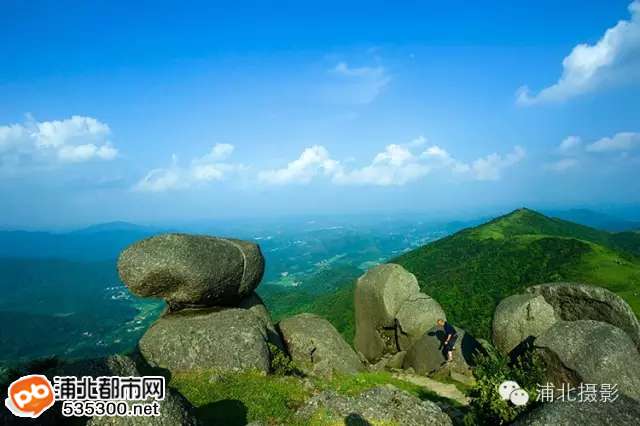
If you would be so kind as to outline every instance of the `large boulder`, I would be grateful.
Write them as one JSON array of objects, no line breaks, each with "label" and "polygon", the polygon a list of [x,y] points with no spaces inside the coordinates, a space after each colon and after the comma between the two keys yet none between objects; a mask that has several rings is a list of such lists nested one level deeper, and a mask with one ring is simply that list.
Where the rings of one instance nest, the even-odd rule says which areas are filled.
[{"label": "large boulder", "polygon": [[247,309],[255,315],[262,323],[266,329],[269,342],[271,343],[281,350],[284,350],[284,345],[280,335],[273,322],[270,314],[260,297],[254,292],[247,297],[241,300],[237,308]]},{"label": "large boulder", "polygon": [[[194,426],[201,424],[197,418],[193,406],[181,395],[170,387],[165,387],[165,398],[158,402],[161,415],[150,417],[121,417],[107,416],[89,418],[86,425],[97,426],[158,426],[171,425]],[[74,376],[78,377],[89,376],[95,378],[103,376],[119,376],[123,377],[132,376],[139,377],[141,374],[134,360],[128,356],[114,355],[103,358],[79,360],[56,365],[42,372],[52,381],[54,376]],[[0,424],[9,426],[14,425],[34,424],[43,425],[71,425],[84,424],[84,419],[75,419],[62,416],[61,411],[61,402],[57,402],[53,407],[45,412],[37,420],[21,419],[9,414],[8,410],[0,410]],[[140,403],[153,403],[153,399],[146,400],[130,401],[127,404]]]},{"label": "large boulder", "polygon": [[[403,369],[412,368],[417,374],[427,374],[434,373],[442,367],[446,359],[446,354],[443,347],[443,342],[445,338],[444,332],[438,327],[434,327],[425,333],[407,352],[403,361]],[[475,355],[483,352],[482,346],[477,340],[460,328],[456,327],[458,337],[453,354],[453,360],[448,367],[452,371],[467,375],[471,374],[471,366],[475,365],[474,360]]]},{"label": "large boulder", "polygon": [[329,375],[335,372],[351,374],[361,372],[364,368],[358,356],[329,321],[314,314],[303,313],[283,320],[278,324],[286,348],[298,368],[306,374]]},{"label": "large boulder", "polygon": [[239,371],[253,369],[268,372],[270,367],[270,354],[268,346],[269,337],[265,322],[260,320],[250,309],[230,308],[209,308],[211,309],[186,310],[164,315],[155,322],[142,337],[139,343],[140,353],[150,366],[174,371],[201,369],[213,369],[221,371]]},{"label": "large boulder", "polygon": [[255,244],[238,240],[183,234],[163,234],[139,241],[130,246],[121,253],[118,262],[118,271],[122,280],[134,294],[143,297],[159,297],[165,299],[172,311],[190,307],[227,306],[236,304],[244,297],[249,295],[259,284],[264,272],[264,260],[259,247]]},{"label": "large boulder", "polygon": [[421,400],[416,397],[389,385],[370,389],[355,397],[344,396],[330,391],[325,391],[313,397],[298,411],[298,415],[313,424],[375,425],[382,424],[410,426],[448,426],[453,424],[451,420],[434,402]]},{"label": "large boulder", "polygon": [[[158,401],[160,413],[160,416],[131,416],[127,417],[111,416],[107,416],[93,417],[87,422],[87,426],[163,426],[167,425],[196,426],[204,424],[197,419],[194,408],[191,405],[181,394],[167,387],[164,400]],[[155,400],[148,400],[144,401],[130,401],[129,404],[138,403],[151,403]]]},{"label": "large boulder", "polygon": [[409,349],[421,337],[423,333],[434,325],[437,319],[445,317],[444,311],[436,301],[425,294],[421,293],[416,277],[397,264],[384,264],[371,269],[358,279],[356,286],[354,300],[356,321],[355,348],[371,362],[377,362],[385,354],[392,354]]},{"label": "large boulder", "polygon": [[603,425],[618,426],[636,426],[640,417],[640,402],[620,394],[615,401],[601,402],[581,402],[574,396],[577,400],[572,402],[564,401],[557,401],[546,403],[525,414],[514,422],[513,426],[572,426],[576,425],[587,426],[599,426]]},{"label": "large boulder", "polygon": [[601,287],[572,283],[554,283],[533,286],[526,289],[529,293],[542,295],[547,303],[553,307],[557,318],[567,321],[584,320],[591,320],[609,323],[625,331],[635,343],[640,351],[640,322],[627,302],[614,293]]},{"label": "large boulder", "polygon": [[506,356],[524,342],[531,340],[544,332],[556,322],[556,318],[553,307],[540,295],[530,294],[520,294],[505,298],[498,305],[493,316],[493,342],[497,350]]},{"label": "large boulder", "polygon": [[640,355],[630,337],[622,330],[609,324],[590,320],[580,320],[578,321],[559,321],[534,341],[535,349],[541,356],[545,364],[545,371],[548,381],[560,386],[564,383],[569,383],[577,386],[581,383],[602,384],[617,384],[619,391],[640,400]]}]

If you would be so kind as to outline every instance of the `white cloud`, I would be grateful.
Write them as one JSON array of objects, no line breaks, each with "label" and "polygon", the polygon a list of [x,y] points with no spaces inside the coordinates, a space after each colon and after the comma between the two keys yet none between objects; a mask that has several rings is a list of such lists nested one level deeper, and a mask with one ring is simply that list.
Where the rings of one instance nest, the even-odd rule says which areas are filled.
[{"label": "white cloud", "polygon": [[193,159],[188,166],[180,166],[177,156],[173,155],[171,165],[165,168],[156,168],[147,173],[147,175],[134,185],[133,189],[137,191],[150,192],[161,192],[180,189],[186,189],[197,185],[203,183],[223,180],[230,174],[244,170],[246,167],[241,164],[224,162],[232,153],[234,149],[233,145],[227,144],[216,144],[207,155]]},{"label": "white cloud", "polygon": [[328,72],[334,77],[330,85],[324,86],[324,97],[328,100],[332,102],[356,104],[368,104],[374,101],[382,92],[389,83],[391,79],[384,67],[380,66],[370,67],[365,66],[361,67],[351,67],[345,62],[340,62]]},{"label": "white cloud", "polygon": [[331,175],[340,168],[340,164],[336,161],[330,158],[329,152],[324,146],[316,145],[305,149],[298,159],[290,162],[285,168],[260,172],[258,176],[259,180],[265,183],[274,184],[278,185],[292,183],[309,183],[315,176],[322,175]]},{"label": "white cloud", "polygon": [[604,137],[590,144],[585,149],[590,152],[595,152],[628,151],[640,147],[640,133],[630,132],[620,132],[611,137]]},{"label": "white cloud", "polygon": [[602,38],[593,45],[581,44],[575,46],[569,55],[565,57],[562,63],[563,71],[559,80],[553,85],[543,89],[537,94],[531,94],[527,86],[522,86],[517,93],[517,103],[521,105],[529,105],[545,102],[562,101],[597,89],[608,84],[617,84],[639,79],[640,75],[640,0],[635,0],[628,6],[631,16],[629,20],[621,20],[614,26],[606,30]]},{"label": "white cloud", "polygon": [[580,148],[582,144],[581,138],[577,136],[569,136],[563,140],[560,144],[557,149],[558,153],[565,155],[571,154]]},{"label": "white cloud", "polygon": [[524,150],[522,147],[516,146],[512,152],[503,156],[496,153],[491,154],[483,158],[480,158],[474,161],[471,165],[471,172],[475,179],[484,181],[489,180],[497,180],[501,178],[503,170],[516,164],[522,160],[526,155]]},{"label": "white cloud", "polygon": [[117,157],[118,151],[111,143],[109,139],[111,131],[108,125],[90,117],[78,116],[73,116],[64,120],[37,122],[30,118],[26,123],[0,126],[0,168],[4,169],[8,168],[28,170],[30,166],[50,166],[55,164],[87,162],[93,160],[111,160]]},{"label": "white cloud", "polygon": [[401,145],[393,144],[387,146],[384,151],[376,155],[370,165],[349,171],[339,170],[333,177],[334,182],[340,184],[353,184],[385,186],[403,185],[426,175],[429,171],[429,167],[420,161],[407,147]]},{"label": "white cloud", "polygon": [[377,153],[368,165],[362,167],[346,168],[347,161],[341,162],[332,158],[325,147],[315,146],[305,149],[300,157],[281,169],[262,171],[258,176],[263,183],[281,185],[291,183],[307,184],[315,178],[323,176],[335,184],[348,185],[399,186],[418,180],[435,170],[442,169],[477,180],[499,180],[505,169],[514,165],[524,158],[526,152],[520,147],[516,147],[512,153],[501,155],[495,153],[468,163],[457,160],[441,147],[433,145],[417,156],[411,149],[424,143],[415,144],[415,140],[406,144],[392,144],[385,147],[384,151]]},{"label": "white cloud", "polygon": [[579,163],[579,160],[575,158],[564,158],[547,165],[546,168],[552,171],[557,172],[564,172],[570,169],[577,167]]}]

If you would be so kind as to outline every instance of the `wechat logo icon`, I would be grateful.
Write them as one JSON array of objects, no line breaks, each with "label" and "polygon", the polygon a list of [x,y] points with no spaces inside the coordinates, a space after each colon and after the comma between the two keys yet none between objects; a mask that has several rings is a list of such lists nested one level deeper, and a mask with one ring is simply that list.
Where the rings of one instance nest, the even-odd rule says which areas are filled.
[{"label": "wechat logo icon", "polygon": [[513,381],[505,381],[498,386],[498,392],[503,400],[507,401],[508,399],[512,403],[517,406],[525,406],[529,400],[529,396],[526,390],[522,389],[517,382]]}]

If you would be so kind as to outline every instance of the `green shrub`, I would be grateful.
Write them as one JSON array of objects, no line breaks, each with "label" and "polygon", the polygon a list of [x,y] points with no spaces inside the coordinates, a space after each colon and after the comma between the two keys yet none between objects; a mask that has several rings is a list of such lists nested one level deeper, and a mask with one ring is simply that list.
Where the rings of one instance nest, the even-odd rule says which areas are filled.
[{"label": "green shrub", "polygon": [[[497,425],[511,422],[524,411],[528,411],[536,405],[537,391],[537,384],[543,383],[543,368],[539,357],[531,352],[526,352],[517,361],[510,363],[508,357],[495,353],[476,357],[477,364],[474,370],[476,382],[470,389],[469,395],[472,399],[469,412],[464,419],[465,425],[491,424]],[[529,403],[523,407],[514,406],[510,401],[503,401],[498,392],[498,388],[501,383],[508,380],[514,381],[529,393]]]},{"label": "green shrub", "polygon": [[274,374],[282,376],[291,375],[301,375],[301,373],[295,362],[285,353],[277,346],[271,343],[268,343],[269,350],[271,355],[271,369]]}]

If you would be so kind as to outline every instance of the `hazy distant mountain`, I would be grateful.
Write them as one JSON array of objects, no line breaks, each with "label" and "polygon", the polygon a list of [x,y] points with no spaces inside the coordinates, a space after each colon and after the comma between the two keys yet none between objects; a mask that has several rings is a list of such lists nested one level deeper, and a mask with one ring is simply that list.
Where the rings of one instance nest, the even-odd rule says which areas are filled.
[{"label": "hazy distant mountain", "polygon": [[139,225],[122,221],[115,221],[92,225],[72,232],[72,234],[92,234],[102,232],[132,232],[153,233],[158,232],[162,229],[152,227]]},{"label": "hazy distant mountain", "polygon": [[127,227],[120,225],[115,226],[109,225],[100,225],[71,233],[57,234],[42,232],[16,231],[0,231],[0,258],[45,258],[66,259],[82,261],[91,261],[115,259],[123,248],[134,242],[159,232],[148,228],[127,224]]},{"label": "hazy distant mountain", "polygon": [[568,210],[544,211],[546,215],[566,220],[599,229],[615,232],[626,231],[636,229],[640,229],[640,221],[632,221],[616,217],[608,214],[586,209],[572,209]]}]

